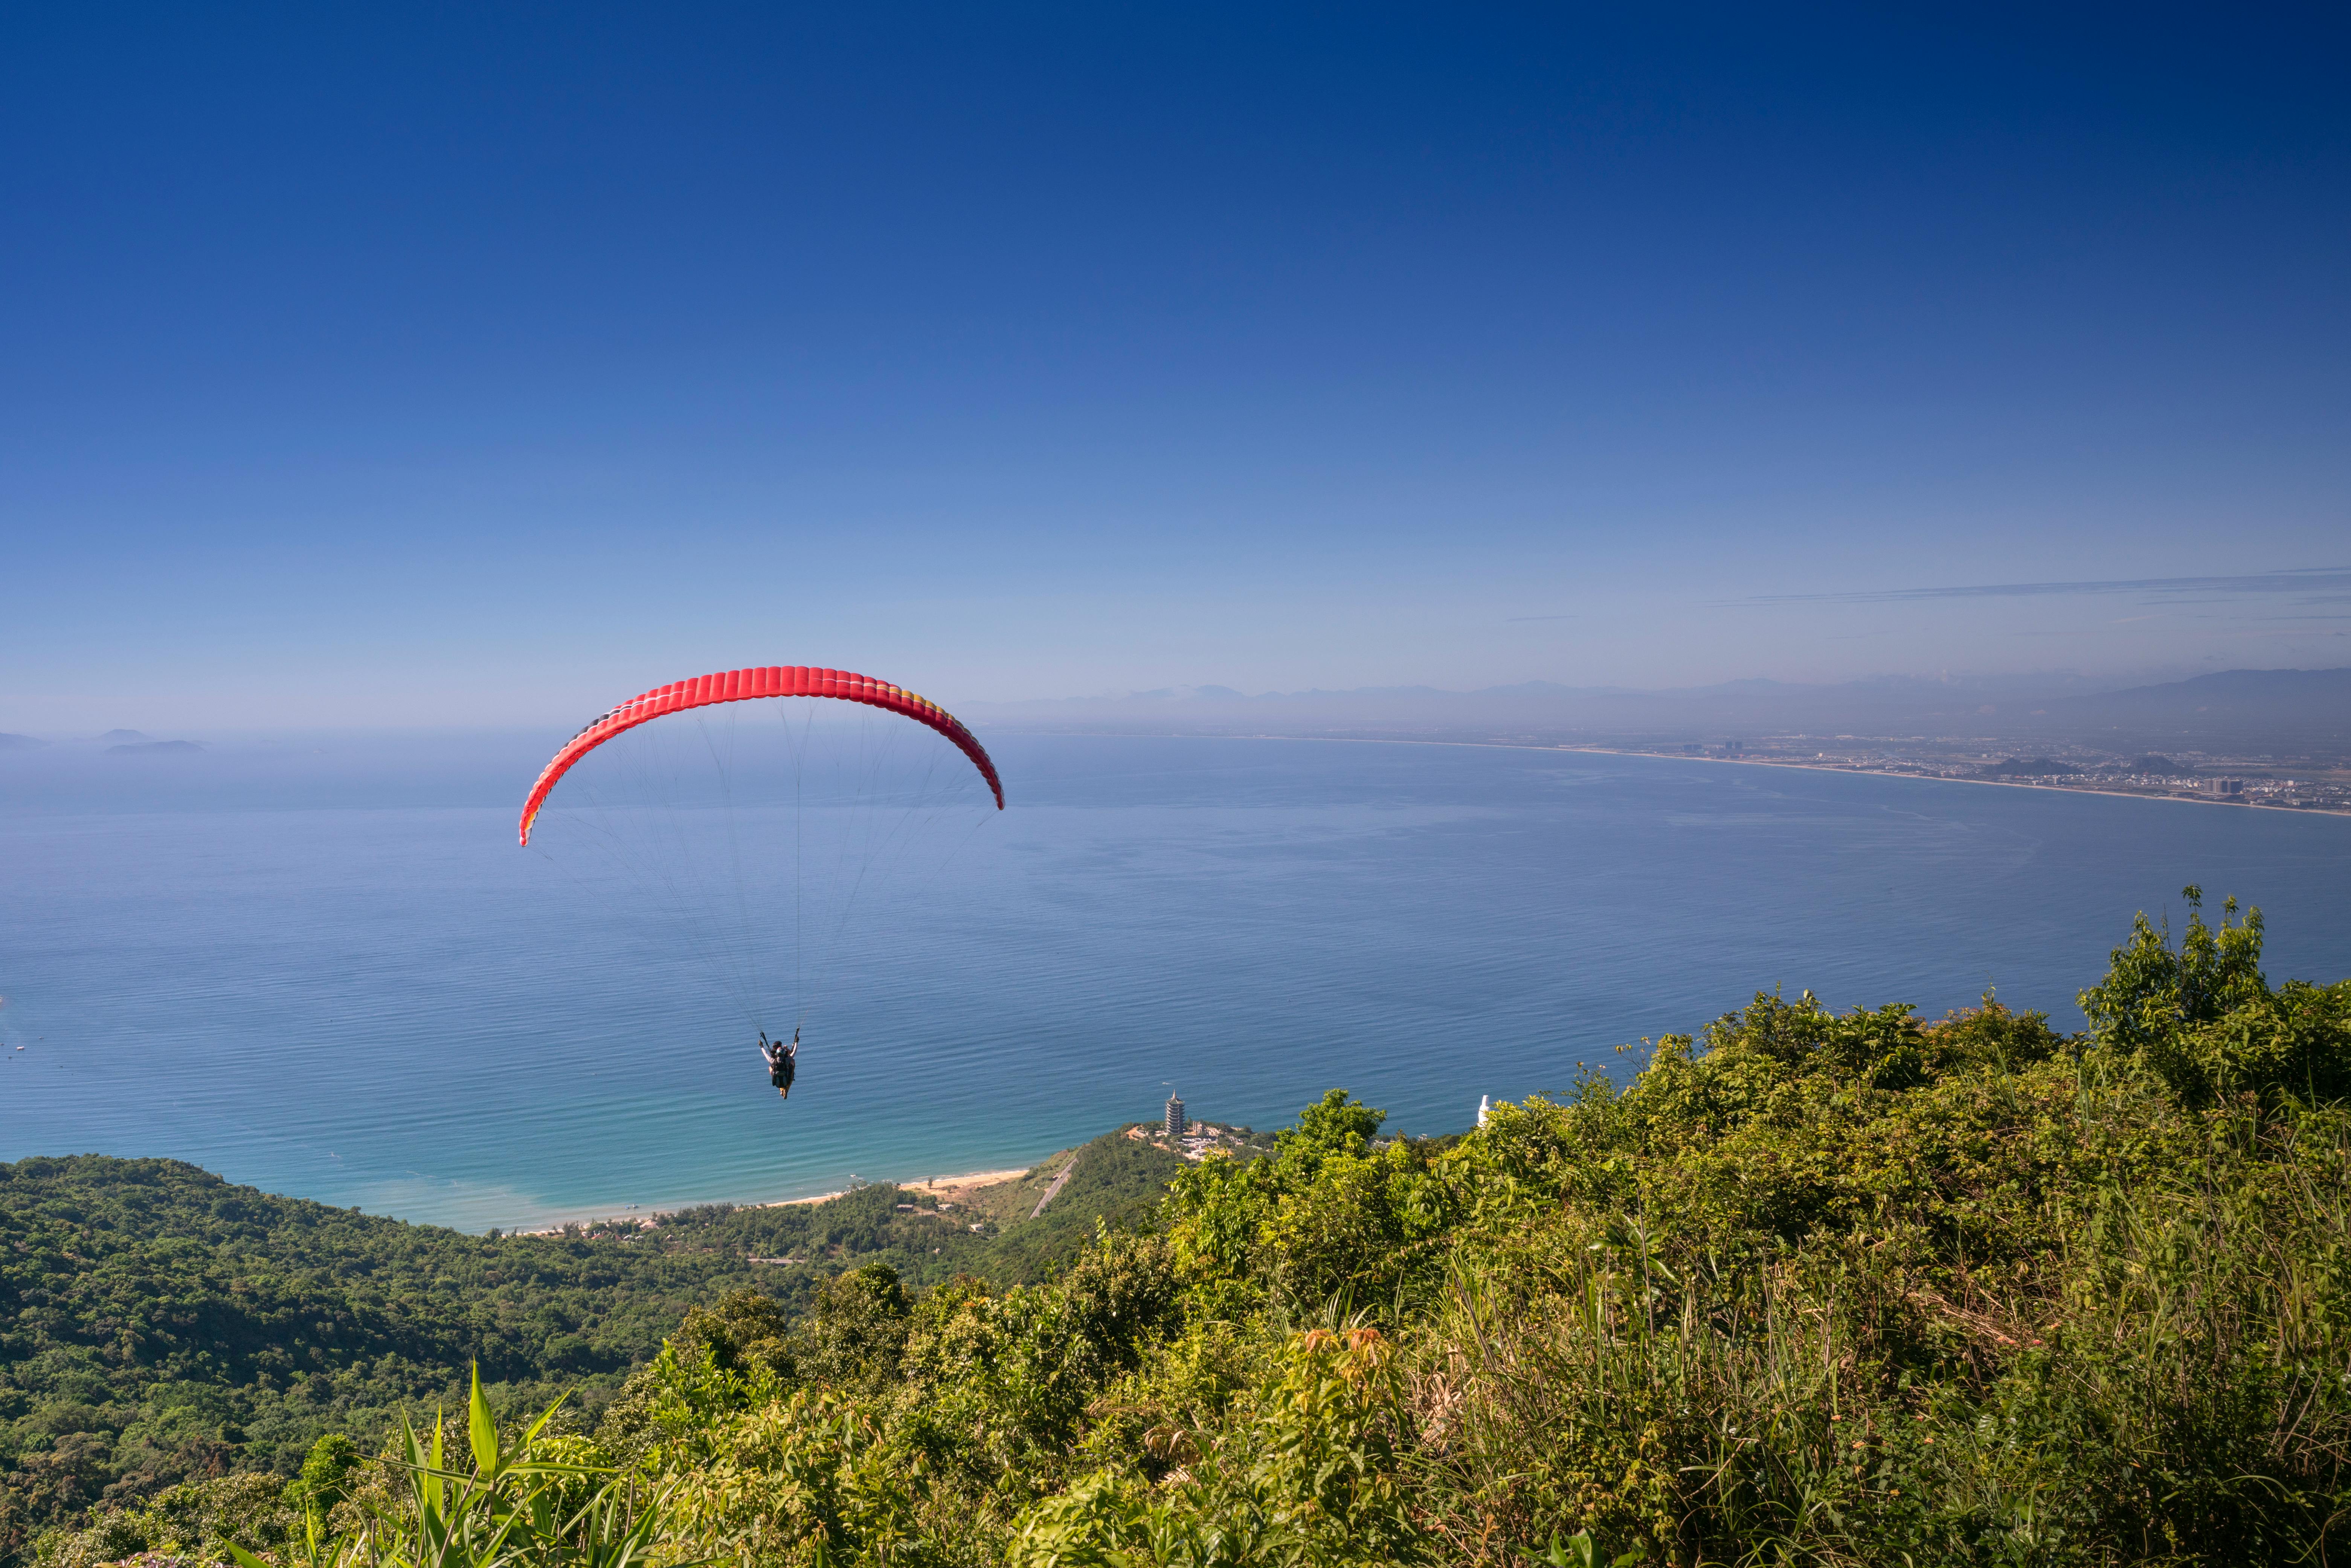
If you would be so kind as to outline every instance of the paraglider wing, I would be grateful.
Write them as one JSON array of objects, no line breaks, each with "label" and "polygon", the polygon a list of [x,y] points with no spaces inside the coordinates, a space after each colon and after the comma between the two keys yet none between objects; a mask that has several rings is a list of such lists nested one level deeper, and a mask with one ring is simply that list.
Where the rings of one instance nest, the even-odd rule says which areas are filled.
[{"label": "paraglider wing", "polygon": [[768,666],[713,674],[659,687],[621,704],[586,727],[559,750],[537,779],[525,802],[519,826],[520,843],[528,847],[537,815],[554,786],[579,759],[605,741],[655,718],[687,710],[731,702],[776,697],[824,697],[859,703],[895,713],[928,727],[955,745],[977,768],[991,789],[998,810],[1004,809],[1003,787],[991,758],[962,722],[930,700],[869,676],[825,668]]}]

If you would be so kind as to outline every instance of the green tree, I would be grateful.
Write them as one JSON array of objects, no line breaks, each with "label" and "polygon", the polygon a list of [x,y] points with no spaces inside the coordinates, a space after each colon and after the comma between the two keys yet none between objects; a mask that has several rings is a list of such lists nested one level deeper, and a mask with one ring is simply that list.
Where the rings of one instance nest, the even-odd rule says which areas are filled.
[{"label": "green tree", "polygon": [[1310,1178],[1323,1159],[1335,1155],[1359,1157],[1365,1154],[1385,1118],[1384,1112],[1360,1103],[1343,1090],[1334,1089],[1301,1111],[1298,1127],[1281,1131],[1276,1137],[1276,1161],[1292,1179]]},{"label": "green tree", "polygon": [[364,1460],[361,1452],[350,1437],[341,1433],[329,1433],[319,1437],[304,1459],[298,1477],[287,1488],[287,1500],[292,1506],[323,1516],[328,1514],[350,1494],[351,1474]]},{"label": "green tree", "polygon": [[810,1315],[797,1341],[800,1368],[807,1378],[839,1389],[877,1388],[895,1380],[907,1338],[911,1302],[897,1271],[886,1264],[873,1263],[838,1274],[818,1291]]},{"label": "green tree", "polygon": [[2235,898],[2224,901],[2221,926],[2216,931],[2201,918],[2202,889],[2192,883],[2181,891],[2190,911],[2188,928],[2176,950],[2168,943],[2168,926],[2159,932],[2142,912],[2135,916],[2130,940],[2112,952],[2107,976],[2077,997],[2097,1045],[2118,1052],[2139,1053],[2175,1039],[2182,1030],[2210,1022],[2235,1008],[2267,993],[2260,967],[2263,926],[2261,911],[2255,907],[2239,923]]},{"label": "green tree", "polygon": [[740,1374],[758,1366],[783,1382],[795,1376],[796,1360],[790,1343],[792,1322],[774,1298],[755,1290],[730,1291],[714,1306],[691,1308],[670,1342],[689,1356],[708,1355],[712,1364],[723,1373]]}]

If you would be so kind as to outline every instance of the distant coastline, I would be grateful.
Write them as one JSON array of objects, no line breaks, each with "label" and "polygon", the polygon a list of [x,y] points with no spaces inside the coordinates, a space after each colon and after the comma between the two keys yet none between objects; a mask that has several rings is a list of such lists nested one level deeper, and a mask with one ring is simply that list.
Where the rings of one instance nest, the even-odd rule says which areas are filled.
[{"label": "distant coastline", "polygon": [[2351,816],[2351,809],[2323,805],[2286,805],[2250,799],[2114,789],[2032,780],[1901,772],[1785,758],[1709,756],[1593,744],[1401,737],[1310,735],[1272,733],[1141,732],[1066,730],[1006,731],[1011,733],[1115,739],[1251,740],[1306,741],[1325,743],[1502,749],[1640,757],[1687,763],[1770,767],[1928,783],[1959,783],[2269,811],[2298,816],[2325,815]]},{"label": "distant coastline", "polygon": [[2100,796],[2112,798],[2273,811],[2300,816],[2321,814],[2351,816],[2351,810],[2320,805],[2294,806],[2241,798],[2096,789],[2092,787],[2018,779],[1908,773],[1767,757],[1710,757],[1595,746],[1561,745],[1526,748],[1646,757],[1687,762],[1768,767],[1836,773],[1850,776],[1896,779],[1925,783],[1952,783]]}]

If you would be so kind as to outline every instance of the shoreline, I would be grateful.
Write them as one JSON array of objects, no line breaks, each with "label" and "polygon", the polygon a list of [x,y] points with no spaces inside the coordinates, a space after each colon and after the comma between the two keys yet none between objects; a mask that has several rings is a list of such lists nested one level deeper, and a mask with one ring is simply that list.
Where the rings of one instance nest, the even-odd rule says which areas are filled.
[{"label": "shoreline", "polygon": [[1339,744],[1393,745],[1523,750],[1637,757],[1689,763],[1770,767],[1931,783],[1968,784],[2133,800],[2276,811],[2299,815],[2351,816],[2351,809],[2320,806],[2291,806],[2243,799],[2105,789],[2012,779],[1954,777],[1894,772],[1792,758],[1711,757],[1583,743],[1451,739],[1404,737],[1257,734],[1201,734],[1056,730],[1006,733],[1089,737],[1303,741]]},{"label": "shoreline", "polygon": [[2238,798],[2104,789],[2073,785],[2035,783],[2029,780],[1901,773],[1791,758],[1698,757],[1614,747],[1565,745],[1529,748],[1641,757],[1689,762],[1767,767],[1837,773],[1850,776],[1896,779],[1923,783],[1941,783],[2007,788],[2109,798],[2252,810],[2265,810],[2302,815],[2351,816],[2351,810],[2324,806],[2291,806]]},{"label": "shoreline", "polygon": [[[940,1175],[929,1177],[886,1180],[867,1184],[947,1196],[957,1201],[966,1195],[1024,1177],[1035,1166]],[[590,1228],[599,1226],[633,1223],[645,1229],[658,1228],[660,1216],[707,1205],[683,1203],[663,1207],[632,1205],[622,1210],[570,1218],[536,1228],[504,1230],[502,1236],[559,1236],[571,1225]],[[860,1189],[845,1188],[819,1194],[784,1198],[747,1201],[710,1200],[740,1209],[823,1204]]]}]

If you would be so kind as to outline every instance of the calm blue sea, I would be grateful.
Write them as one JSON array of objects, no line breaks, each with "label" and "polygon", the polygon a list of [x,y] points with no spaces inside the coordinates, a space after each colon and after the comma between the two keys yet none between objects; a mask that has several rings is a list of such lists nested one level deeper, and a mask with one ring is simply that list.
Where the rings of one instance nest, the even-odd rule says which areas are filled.
[{"label": "calm blue sea", "polygon": [[1985,991],[2078,1024],[2074,1000],[2141,908],[2179,918],[2186,882],[2264,907],[2273,979],[2351,975],[2351,819],[1698,762],[1425,745],[993,737],[1012,801],[870,904],[865,926],[830,950],[799,1087],[784,1106],[764,1082],[742,1009],[712,979],[695,932],[662,901],[514,847],[514,800],[546,749],[542,737],[431,773],[373,767],[363,747],[304,771],[225,758],[13,761],[0,789],[0,1159],[87,1151],[180,1157],[270,1190],[473,1229],[702,1201],[774,1199],[884,1179],[1023,1165],[1123,1120],[1155,1116],[1173,1084],[1197,1116],[1272,1126],[1334,1084],[1387,1109],[1402,1131],[1460,1129],[1479,1102],[1569,1085],[1583,1062],[1624,1071],[1617,1045],[1698,1027],[1762,988],[1812,989],[1836,1007],[1904,1000],[1934,1014]]}]

